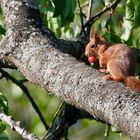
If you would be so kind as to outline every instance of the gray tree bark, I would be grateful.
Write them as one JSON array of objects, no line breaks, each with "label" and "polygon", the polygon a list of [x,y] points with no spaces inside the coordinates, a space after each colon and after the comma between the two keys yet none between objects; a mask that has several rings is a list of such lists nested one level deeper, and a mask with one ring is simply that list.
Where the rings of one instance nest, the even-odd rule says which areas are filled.
[{"label": "gray tree bark", "polygon": [[140,94],[133,91],[121,83],[119,83],[112,81],[107,81],[103,80],[102,75],[99,71],[93,69],[84,63],[77,60],[76,58],[79,58],[81,53],[83,52],[86,41],[81,39],[69,40],[65,40],[57,39],[53,33],[48,29],[44,29],[40,22],[38,11],[35,0],[2,0],[2,7],[5,19],[5,23],[7,31],[6,36],[1,42],[0,47],[0,54],[1,62],[11,63],[15,65],[23,74],[29,81],[49,91],[56,96],[60,98],[66,102],[76,107],[84,110],[88,112],[95,118],[102,121],[110,124],[120,130],[124,133],[129,136],[134,140],[140,140]]}]

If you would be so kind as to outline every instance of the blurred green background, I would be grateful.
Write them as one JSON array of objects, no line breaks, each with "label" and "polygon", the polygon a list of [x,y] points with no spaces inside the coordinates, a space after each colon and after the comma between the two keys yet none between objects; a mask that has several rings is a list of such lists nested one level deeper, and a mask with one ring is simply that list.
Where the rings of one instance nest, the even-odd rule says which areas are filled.
[{"label": "blurred green background", "polygon": [[[116,9],[111,13],[112,11],[107,12],[100,18],[95,22],[94,27],[98,27],[102,35],[110,42],[118,43],[122,42],[134,47],[139,48],[140,46],[140,14],[139,16],[140,8],[140,0],[122,0],[118,5]],[[38,0],[38,3],[42,18],[45,26],[51,29],[55,33],[58,38],[71,38],[78,37],[80,33],[81,29],[80,11],[76,0]],[[21,121],[21,125],[29,131],[35,133],[37,136],[42,137],[44,136],[46,132],[44,127],[37,114],[29,101],[26,96],[21,90],[21,89],[10,81],[4,78],[0,79],[0,92],[7,98],[8,102],[9,110],[9,114],[16,120]],[[104,136],[106,128],[106,125],[100,122],[94,120],[84,119],[83,120],[79,120],[76,124],[70,127],[68,135],[70,140],[129,140],[129,138],[121,133],[116,133],[111,129],[108,136]],[[45,91],[34,85],[26,81],[26,85],[31,95],[34,99],[38,105],[42,113],[45,118],[47,123],[50,125],[62,101],[55,97],[50,95]],[[0,140],[23,140],[20,136],[14,132],[7,125],[5,130],[1,132]],[[114,0],[100,0],[96,1],[94,0],[93,2],[92,17],[96,14],[101,10],[108,4]],[[88,0],[80,0],[81,7],[83,12],[83,22],[86,23],[86,19],[88,7]],[[6,30],[5,29],[4,22],[2,14],[2,9],[0,9],[0,39],[2,39],[5,35]],[[23,75],[16,70],[5,70],[17,79],[24,79]],[[136,74],[139,78],[140,72],[140,66],[138,63]]]}]

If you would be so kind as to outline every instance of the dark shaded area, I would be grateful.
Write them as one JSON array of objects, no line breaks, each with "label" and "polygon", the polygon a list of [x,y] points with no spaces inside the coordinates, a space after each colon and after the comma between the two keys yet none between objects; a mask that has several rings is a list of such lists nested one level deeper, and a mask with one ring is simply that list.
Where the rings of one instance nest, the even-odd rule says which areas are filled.
[{"label": "dark shaded area", "polygon": [[77,122],[77,120],[85,118],[93,119],[93,117],[88,113],[84,111],[80,110],[73,106],[66,103],[63,103],[55,117],[49,130],[48,131],[48,132],[45,137],[44,140],[58,140],[62,137],[66,138],[64,139],[67,140],[68,140],[67,136],[69,127]]}]

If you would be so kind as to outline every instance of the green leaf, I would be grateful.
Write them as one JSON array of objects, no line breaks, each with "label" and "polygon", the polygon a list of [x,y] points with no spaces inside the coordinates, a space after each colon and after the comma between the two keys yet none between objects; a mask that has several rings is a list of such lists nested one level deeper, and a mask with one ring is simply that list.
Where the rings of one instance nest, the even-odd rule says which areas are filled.
[{"label": "green leaf", "polygon": [[0,13],[2,16],[2,11],[1,6],[0,4]]},{"label": "green leaf", "polygon": [[52,2],[49,0],[40,0],[39,2],[39,6],[40,12],[46,14],[48,11],[53,12],[54,12],[54,8]]},{"label": "green leaf", "polygon": [[136,48],[140,48],[140,41],[138,37],[135,42],[135,46]]},{"label": "green leaf", "polygon": [[65,5],[65,7],[63,13],[62,13],[65,18],[66,18],[70,15],[73,14],[76,7],[76,1],[74,0],[66,0]]},{"label": "green leaf", "polygon": [[128,40],[131,34],[133,26],[134,26],[135,20],[135,4],[134,0],[127,0],[125,14],[123,25],[123,32],[121,36],[122,39],[126,41]]},{"label": "green leaf", "polygon": [[62,28],[58,28],[56,29],[57,37],[61,37],[62,34],[61,29]]},{"label": "green leaf", "polygon": [[66,19],[62,14],[60,17],[60,21],[61,27],[62,27],[73,21],[74,17],[74,16],[73,12],[72,14],[67,16]]},{"label": "green leaf", "polygon": [[67,24],[64,28],[64,32],[66,33],[70,28],[70,24]]},{"label": "green leaf", "polygon": [[63,0],[59,1],[57,0],[53,0],[55,7],[55,11],[53,16],[56,17],[60,16],[60,21],[61,27],[62,27],[69,23],[73,21],[74,17],[74,11],[76,7],[76,0]]},{"label": "green leaf", "polygon": [[122,41],[120,37],[120,36],[117,35],[114,29],[115,28],[110,27],[110,32],[105,31],[105,32],[102,33],[104,38],[107,39],[105,40],[111,43],[121,43]]},{"label": "green leaf", "polygon": [[0,34],[5,35],[6,30],[1,26],[3,25],[0,25]]},{"label": "green leaf", "polygon": [[0,138],[0,140],[9,140],[9,139],[6,133],[2,132],[4,133],[1,133]]},{"label": "green leaf", "polygon": [[49,23],[49,27],[53,32],[54,30],[54,25],[52,21],[53,19],[51,17],[48,19]]},{"label": "green leaf", "polygon": [[4,133],[3,132],[6,128],[6,124],[1,121],[0,122],[0,134]]},{"label": "green leaf", "polygon": [[66,0],[59,0],[61,1],[57,0],[53,0],[53,1],[55,8],[54,14],[53,17],[56,17],[62,14],[63,10],[64,9],[66,4]]},{"label": "green leaf", "polygon": [[[8,102],[6,97],[0,92],[0,108],[5,112],[3,113],[8,114]],[[0,122],[0,134],[3,133],[3,132],[6,128],[5,122],[4,124],[1,120]]]},{"label": "green leaf", "polygon": [[136,4],[135,13],[135,26],[133,27],[138,28],[140,25],[140,1],[138,0],[137,0]]},{"label": "green leaf", "polygon": [[2,108],[5,114],[8,114],[8,102],[6,97],[0,92],[0,108]]}]

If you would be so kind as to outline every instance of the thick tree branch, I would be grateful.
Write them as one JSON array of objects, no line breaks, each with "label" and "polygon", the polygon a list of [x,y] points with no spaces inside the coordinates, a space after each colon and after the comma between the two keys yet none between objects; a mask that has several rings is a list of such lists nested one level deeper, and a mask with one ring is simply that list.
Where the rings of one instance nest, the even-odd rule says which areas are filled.
[{"label": "thick tree branch", "polygon": [[13,120],[11,116],[8,116],[1,111],[0,112],[0,120],[2,120],[3,121],[11,127],[11,129],[18,133],[18,134],[22,136],[23,139],[30,140],[42,140],[40,139],[36,136],[35,135],[28,132],[23,128],[20,127],[20,122],[17,122]]},{"label": "thick tree branch", "polygon": [[[1,58],[8,60],[15,64],[18,68],[30,82],[34,83],[39,86],[50,91],[55,95],[59,97],[68,103],[72,105],[87,111],[95,118],[101,120],[110,124],[114,126],[135,140],[140,139],[140,94],[137,93],[126,87],[122,84],[111,81],[104,81],[102,78],[103,75],[98,71],[91,68],[83,63],[80,62],[70,55],[62,52],[62,50],[68,47],[73,48],[79,51],[78,46],[84,46],[76,41],[74,46],[74,41],[69,41],[57,40],[53,33],[47,29],[43,31],[42,27],[33,25],[37,22],[31,22],[28,15],[30,10],[31,10],[27,3],[20,0],[2,0],[2,6],[4,10],[5,20],[7,28],[7,41],[5,47],[0,44],[0,50]],[[69,48],[66,52],[70,52]],[[74,52],[71,54],[75,54]]]}]

